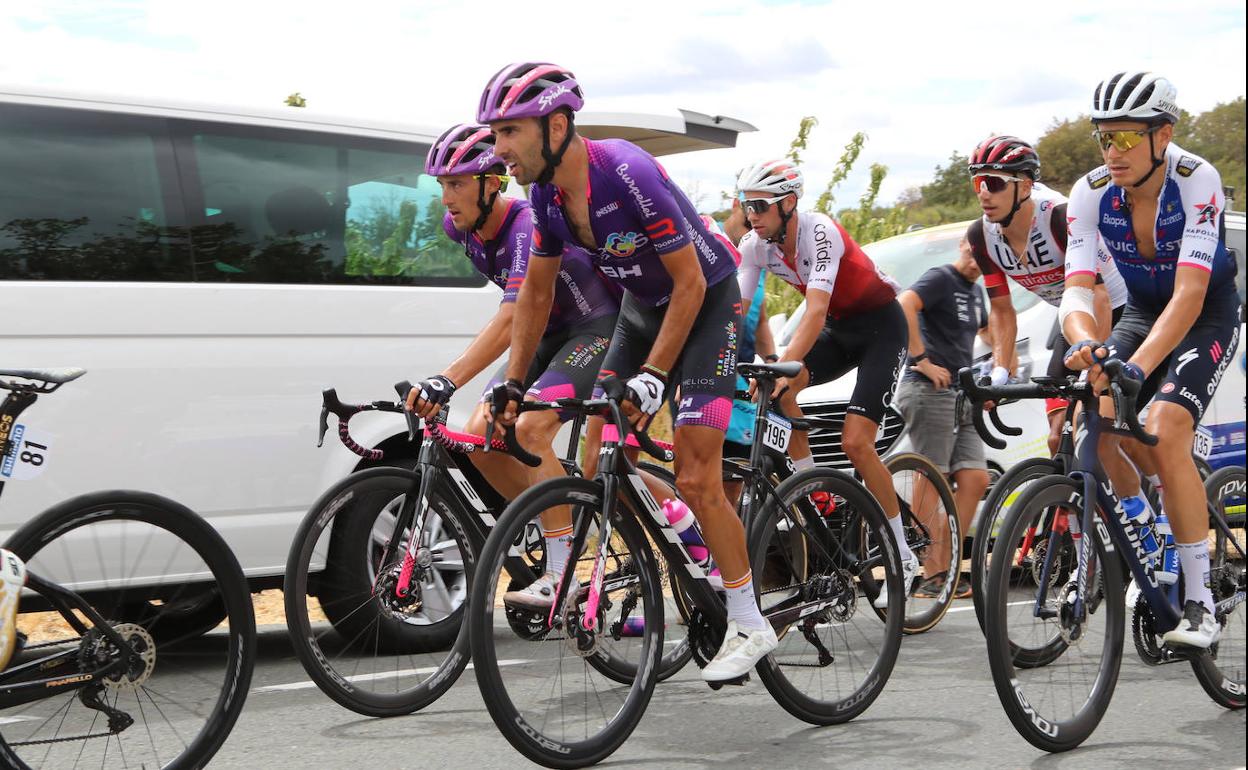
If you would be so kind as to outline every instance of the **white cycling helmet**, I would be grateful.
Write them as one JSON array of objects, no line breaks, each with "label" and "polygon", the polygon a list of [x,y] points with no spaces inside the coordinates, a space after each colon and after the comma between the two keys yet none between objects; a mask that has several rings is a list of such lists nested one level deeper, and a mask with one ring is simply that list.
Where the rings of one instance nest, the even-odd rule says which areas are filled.
[{"label": "white cycling helmet", "polygon": [[1164,122],[1173,124],[1178,121],[1180,113],[1176,101],[1177,90],[1166,78],[1147,72],[1121,72],[1100,83],[1094,92],[1091,118],[1093,122],[1116,120],[1137,120],[1152,123]]},{"label": "white cycling helmet", "polygon": [[803,175],[798,167],[788,160],[770,160],[754,164],[744,169],[739,175],[736,185],[738,192],[765,192],[775,196],[793,194],[800,199],[804,185]]}]

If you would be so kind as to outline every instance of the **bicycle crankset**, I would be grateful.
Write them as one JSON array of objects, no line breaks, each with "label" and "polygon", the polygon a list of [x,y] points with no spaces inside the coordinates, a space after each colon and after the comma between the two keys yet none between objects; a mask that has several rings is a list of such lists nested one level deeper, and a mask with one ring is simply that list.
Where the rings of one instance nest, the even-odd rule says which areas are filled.
[{"label": "bicycle crankset", "polygon": [[687,636],[694,659],[700,669],[705,668],[718,652],[723,642],[725,629],[713,627],[700,609],[695,608],[690,615],[687,622]]}]

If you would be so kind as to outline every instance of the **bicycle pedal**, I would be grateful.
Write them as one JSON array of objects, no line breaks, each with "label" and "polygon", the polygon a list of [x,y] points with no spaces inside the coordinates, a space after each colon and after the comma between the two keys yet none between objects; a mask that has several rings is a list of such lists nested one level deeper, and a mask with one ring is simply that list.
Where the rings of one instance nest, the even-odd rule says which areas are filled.
[{"label": "bicycle pedal", "polygon": [[713,691],[717,691],[726,685],[739,686],[743,686],[751,679],[748,673],[733,679],[706,682]]}]

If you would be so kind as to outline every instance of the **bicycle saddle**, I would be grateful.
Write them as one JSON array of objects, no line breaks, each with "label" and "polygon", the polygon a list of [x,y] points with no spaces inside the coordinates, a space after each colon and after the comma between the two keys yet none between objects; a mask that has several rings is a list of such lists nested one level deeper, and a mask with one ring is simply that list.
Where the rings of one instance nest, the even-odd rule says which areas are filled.
[{"label": "bicycle saddle", "polygon": [[32,380],[37,380],[49,383],[62,384],[75,380],[85,374],[87,370],[80,368],[51,368],[49,369],[32,369],[0,370],[0,376],[9,376]]}]

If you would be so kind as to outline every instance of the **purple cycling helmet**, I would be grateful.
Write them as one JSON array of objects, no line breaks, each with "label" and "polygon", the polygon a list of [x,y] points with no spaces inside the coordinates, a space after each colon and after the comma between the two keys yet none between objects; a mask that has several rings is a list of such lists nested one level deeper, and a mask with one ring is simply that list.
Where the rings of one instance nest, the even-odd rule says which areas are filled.
[{"label": "purple cycling helmet", "polygon": [[491,78],[481,97],[477,117],[479,123],[488,123],[497,120],[547,116],[563,106],[577,112],[583,105],[583,95],[573,73],[555,64],[527,62],[510,64],[502,69]]},{"label": "purple cycling helmet", "polygon": [[[494,136],[488,127],[470,124],[458,124],[447,130],[433,142],[426,159],[425,169],[427,174],[437,176],[471,175],[477,179],[477,201],[479,213],[470,230],[476,231],[481,229],[492,211],[500,191],[505,188],[505,165],[496,157]],[[485,178],[489,175],[499,176],[502,183],[499,188],[487,194],[487,182]]]},{"label": "purple cycling helmet", "polygon": [[447,130],[432,144],[426,159],[425,173],[435,176],[464,175],[476,175],[501,171],[503,164],[495,155],[494,138],[488,127],[470,124],[458,124]]}]

